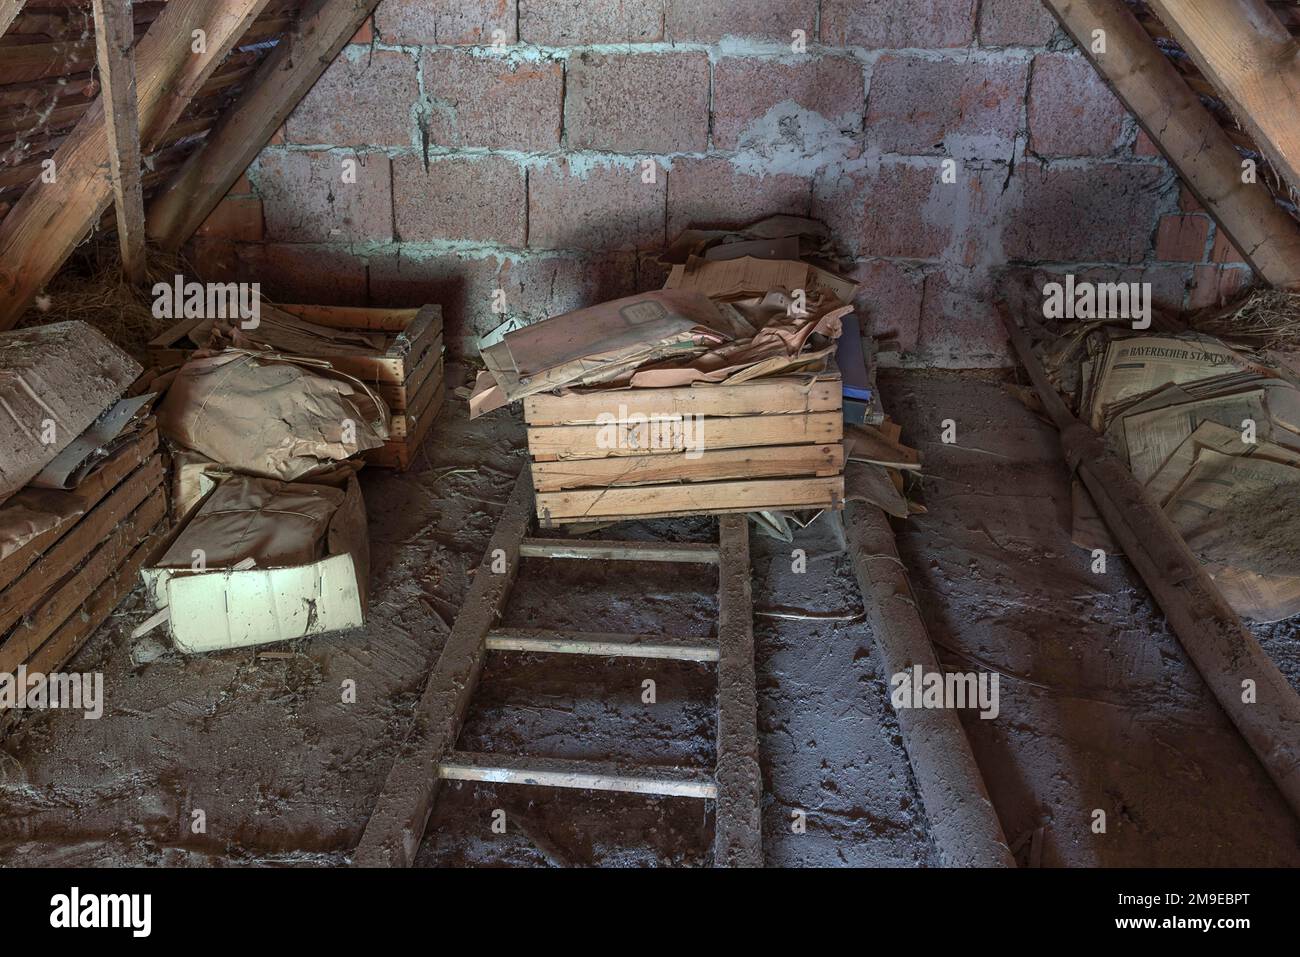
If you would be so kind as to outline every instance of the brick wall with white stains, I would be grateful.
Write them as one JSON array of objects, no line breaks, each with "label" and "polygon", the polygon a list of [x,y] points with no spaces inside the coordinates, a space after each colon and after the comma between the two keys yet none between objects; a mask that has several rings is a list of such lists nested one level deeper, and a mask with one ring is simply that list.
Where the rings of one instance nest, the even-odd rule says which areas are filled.
[{"label": "brick wall with white stains", "polygon": [[[998,366],[1009,360],[991,301],[1006,271],[1150,281],[1158,304],[1185,308],[1213,302],[1250,280],[1250,271],[1037,0],[383,0],[371,21],[353,39],[202,228],[190,252],[204,278],[256,278],[279,301],[399,305],[443,303],[451,352],[472,352],[473,339],[506,319],[524,322],[662,284],[654,253],[686,225],[735,225],[777,212],[813,215],[832,225],[864,286],[858,305],[879,333],[894,333],[905,365]],[[944,182],[943,163],[955,159],[955,182]]]}]

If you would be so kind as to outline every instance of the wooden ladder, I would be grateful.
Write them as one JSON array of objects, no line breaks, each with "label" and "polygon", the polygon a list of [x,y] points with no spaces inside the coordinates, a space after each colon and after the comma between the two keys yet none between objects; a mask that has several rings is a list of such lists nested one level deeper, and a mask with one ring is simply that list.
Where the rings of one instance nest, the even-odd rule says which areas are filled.
[{"label": "wooden ladder", "polygon": [[[750,570],[747,521],[743,514],[720,516],[718,545],[528,538],[534,515],[532,481],[526,469],[518,479],[416,710],[415,723],[391,770],[353,858],[353,866],[410,866],[422,840],[442,779],[536,785],[708,799],[715,800],[714,866],[762,867],[759,770]],[[454,748],[489,651],[555,653],[716,662],[719,682],[717,760],[713,774],[697,768],[647,767],[623,763],[461,752]],[[714,564],[719,567],[719,619],[716,639],[495,627],[505,608],[522,558],[601,560]]]}]

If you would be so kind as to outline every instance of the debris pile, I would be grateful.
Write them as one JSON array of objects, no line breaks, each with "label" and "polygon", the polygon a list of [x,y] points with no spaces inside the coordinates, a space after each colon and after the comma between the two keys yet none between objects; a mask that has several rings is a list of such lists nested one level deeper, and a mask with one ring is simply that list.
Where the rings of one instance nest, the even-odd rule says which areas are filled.
[{"label": "debris pile", "polygon": [[[14,675],[22,665],[29,675],[47,675],[60,669],[133,588],[136,574],[167,529],[164,471],[152,409],[153,394],[139,394],[141,366],[91,327],[77,320],[0,333],[0,516],[0,674]],[[0,695],[0,710],[12,706]]]},{"label": "debris pile", "polygon": [[[857,284],[836,272],[833,247],[824,225],[801,217],[775,216],[737,230],[686,230],[661,256],[669,275],[663,289],[607,302],[499,335],[488,335],[480,344],[484,365],[470,398],[472,418],[523,399],[539,518],[544,526],[690,514],[734,512],[765,513],[759,522],[786,538],[790,532],[785,513],[841,507],[845,497],[845,416],[856,422],[882,422],[859,330],[852,322],[853,370],[846,380],[836,363],[838,342],[852,316]],[[849,381],[853,406],[845,413],[845,381]]]},{"label": "debris pile", "polygon": [[[1135,335],[1103,321],[1076,326],[1045,351],[1045,365],[1057,386],[1074,404],[1076,413],[1104,437],[1108,448],[1123,460],[1180,532],[1238,614],[1261,621],[1277,621],[1300,612],[1300,454],[1300,384],[1285,370],[1204,333],[1190,331]],[[1074,543],[1089,549],[1117,550],[1081,483],[1074,481]]]}]

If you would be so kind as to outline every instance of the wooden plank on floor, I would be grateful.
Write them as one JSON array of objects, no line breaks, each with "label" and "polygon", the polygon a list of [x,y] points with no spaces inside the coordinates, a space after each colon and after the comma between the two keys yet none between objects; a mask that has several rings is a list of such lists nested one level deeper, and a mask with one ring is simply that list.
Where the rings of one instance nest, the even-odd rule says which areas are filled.
[{"label": "wooden plank on floor", "polygon": [[761,820],[762,779],[759,758],[753,629],[752,590],[747,518],[738,514],[719,518],[721,564],[719,588],[718,738],[716,779],[718,790],[715,824],[714,862],[717,867],[762,867]]},{"label": "wooden plank on floor", "polygon": [[134,28],[131,4],[125,0],[93,0],[93,10],[98,68],[102,94],[107,105],[106,126],[111,179],[123,273],[129,282],[138,285],[144,282],[146,270],[144,212],[141,178],[141,158],[137,106],[137,88],[133,50]]},{"label": "wooden plank on floor", "polygon": [[519,563],[519,545],[531,522],[533,489],[526,469],[518,478],[454,624],[417,705],[413,727],[395,761],[352,859],[355,866],[411,866],[436,800],[439,765],[455,745],[486,656],[486,636],[503,612]]},{"label": "wooden plank on floor", "polygon": [[710,543],[681,543],[525,538],[521,544],[520,556],[531,558],[627,560],[631,561],[718,564],[718,547]]},{"label": "wooden plank on floor", "polygon": [[1232,113],[1293,189],[1300,191],[1300,62],[1296,42],[1264,0],[1150,0],[1152,8],[1229,106]]},{"label": "wooden plank on floor", "polygon": [[[1263,183],[1242,183],[1241,157],[1226,133],[1120,0],[1043,0],[1106,81],[1177,170],[1185,183],[1255,270],[1274,287],[1300,289],[1300,227],[1275,202]],[[1092,52],[1093,30],[1105,30],[1106,54]]]},{"label": "wooden plank on floor", "polygon": [[636,658],[647,659],[716,662],[720,656],[715,639],[672,635],[650,634],[601,633],[558,630],[508,628],[490,631],[487,638],[487,650]]},{"label": "wooden plank on floor", "polygon": [[[528,450],[533,457],[552,456],[574,459],[597,459],[615,455],[673,454],[688,448],[696,452],[715,449],[839,442],[843,434],[843,415],[836,411],[806,414],[708,417],[688,425],[629,423],[602,427],[597,425],[529,427],[527,431]],[[651,443],[664,442],[665,447],[658,449]]]},{"label": "wooden plank on floor", "polygon": [[438,773],[442,779],[545,786],[621,792],[673,797],[714,798],[717,794],[717,787],[706,769],[635,765],[618,762],[599,762],[553,758],[461,752],[452,752],[439,764]]},{"label": "wooden plank on floor", "polygon": [[742,512],[779,509],[810,509],[839,506],[843,499],[843,476],[830,478],[740,481],[572,490],[537,494],[538,513],[544,521],[612,519],[641,516],[662,516],[719,512]]},{"label": "wooden plank on floor", "polygon": [[676,481],[690,482],[838,474],[843,471],[844,449],[841,443],[817,445],[766,446],[737,449],[721,449],[695,453],[686,452],[576,460],[565,459],[533,463],[531,469],[535,487],[542,492],[584,487],[663,483]]},{"label": "wooden plank on floor", "polygon": [[794,378],[784,378],[731,385],[613,390],[585,393],[578,392],[559,396],[544,393],[526,397],[524,403],[525,422],[530,426],[594,423],[602,416],[644,415],[663,416],[698,415],[753,415],[763,412],[804,413],[841,411],[842,383],[838,377],[813,380]]}]

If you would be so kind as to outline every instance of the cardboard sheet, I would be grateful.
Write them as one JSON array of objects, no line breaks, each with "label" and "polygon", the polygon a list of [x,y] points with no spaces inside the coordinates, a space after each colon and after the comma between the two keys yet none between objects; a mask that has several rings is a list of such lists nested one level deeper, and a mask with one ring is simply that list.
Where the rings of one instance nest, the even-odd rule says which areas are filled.
[{"label": "cardboard sheet", "polygon": [[0,333],[0,503],[27,484],[123,395],[142,370],[139,364],[85,322],[70,321]]}]

